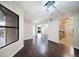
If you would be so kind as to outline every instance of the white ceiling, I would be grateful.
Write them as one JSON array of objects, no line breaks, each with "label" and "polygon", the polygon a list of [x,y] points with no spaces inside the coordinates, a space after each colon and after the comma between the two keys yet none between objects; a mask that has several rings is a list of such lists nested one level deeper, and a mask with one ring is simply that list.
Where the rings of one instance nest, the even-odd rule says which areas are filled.
[{"label": "white ceiling", "polygon": [[[20,7],[24,12],[24,16],[25,20],[36,22],[39,21],[37,22],[44,20],[50,19],[50,17],[48,13],[41,3],[43,1],[20,1],[16,2],[19,8]],[[58,17],[63,17],[64,16],[69,17],[77,15],[79,15],[79,2],[77,1],[56,1],[55,5],[56,7],[54,14],[56,14],[53,16],[57,17],[60,16]]]},{"label": "white ceiling", "polygon": [[66,16],[72,16],[79,15],[79,1],[56,1],[56,8],[57,12],[56,10],[57,14],[58,12],[63,15]]},{"label": "white ceiling", "polygon": [[43,8],[42,4],[38,1],[20,1],[22,2],[17,2],[20,7],[24,12],[25,21],[26,20],[27,20],[35,22],[43,20],[49,18],[48,12],[44,9],[46,8]]}]

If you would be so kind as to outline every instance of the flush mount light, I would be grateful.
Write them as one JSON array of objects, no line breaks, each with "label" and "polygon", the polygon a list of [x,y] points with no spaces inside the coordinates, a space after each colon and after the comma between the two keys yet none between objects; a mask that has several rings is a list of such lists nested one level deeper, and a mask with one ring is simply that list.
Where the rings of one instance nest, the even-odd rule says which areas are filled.
[{"label": "flush mount light", "polygon": [[54,7],[55,1],[49,1],[43,5],[45,6],[43,7],[47,7],[46,8],[49,13],[49,15],[52,15],[55,9],[55,5]]}]

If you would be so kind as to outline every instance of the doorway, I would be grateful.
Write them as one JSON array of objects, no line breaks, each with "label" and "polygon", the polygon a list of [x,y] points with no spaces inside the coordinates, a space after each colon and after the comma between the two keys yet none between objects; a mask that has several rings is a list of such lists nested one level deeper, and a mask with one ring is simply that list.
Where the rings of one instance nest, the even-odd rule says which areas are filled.
[{"label": "doorway", "polygon": [[73,46],[74,42],[74,21],[73,17],[68,17],[70,18],[62,18],[59,23],[59,42],[65,45],[69,46]]}]

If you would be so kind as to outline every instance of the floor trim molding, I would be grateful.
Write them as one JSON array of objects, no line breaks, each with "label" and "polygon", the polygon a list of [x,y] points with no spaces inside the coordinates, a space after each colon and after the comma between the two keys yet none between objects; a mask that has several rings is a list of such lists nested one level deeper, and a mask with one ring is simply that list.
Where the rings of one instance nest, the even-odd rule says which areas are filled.
[{"label": "floor trim molding", "polygon": [[18,49],[16,49],[18,50],[14,52],[10,57],[13,57],[18,51],[24,47],[24,45],[22,46]]}]

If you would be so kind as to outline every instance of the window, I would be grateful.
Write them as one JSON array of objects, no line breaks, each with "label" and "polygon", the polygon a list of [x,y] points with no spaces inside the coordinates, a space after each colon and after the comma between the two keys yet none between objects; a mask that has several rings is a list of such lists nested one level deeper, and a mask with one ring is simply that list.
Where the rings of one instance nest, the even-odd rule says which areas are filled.
[{"label": "window", "polygon": [[10,44],[18,40],[19,40],[19,16],[5,7],[4,6],[0,4],[0,48],[1,48]]}]

